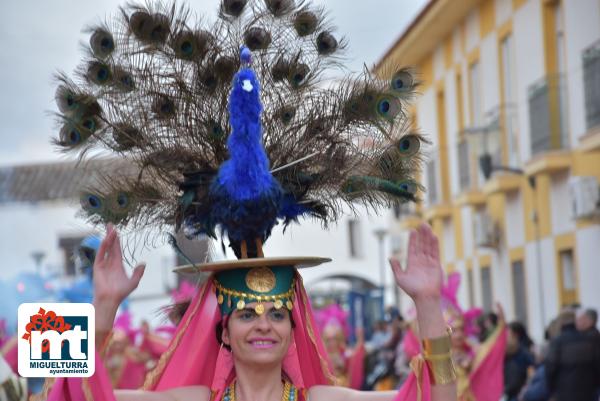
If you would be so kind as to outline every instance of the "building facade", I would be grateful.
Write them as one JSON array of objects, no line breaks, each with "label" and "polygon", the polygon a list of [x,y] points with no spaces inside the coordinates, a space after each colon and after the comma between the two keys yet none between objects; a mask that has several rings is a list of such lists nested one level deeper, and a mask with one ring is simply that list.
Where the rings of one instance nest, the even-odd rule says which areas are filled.
[{"label": "building facade", "polygon": [[598,201],[600,173],[600,2],[592,0],[432,0],[377,64],[374,71],[385,71],[388,64],[417,66],[421,94],[411,110],[414,125],[430,138],[429,159],[422,175],[422,183],[427,188],[422,205],[410,208],[395,230],[401,233],[423,221],[429,221],[440,240],[443,264],[447,272],[457,271],[463,274],[459,300],[466,306],[479,306],[489,310],[497,300],[502,303],[510,320],[517,319],[526,323],[535,338],[540,339],[544,328],[563,306],[575,303],[600,309],[600,265],[597,254],[600,243],[600,226]]}]

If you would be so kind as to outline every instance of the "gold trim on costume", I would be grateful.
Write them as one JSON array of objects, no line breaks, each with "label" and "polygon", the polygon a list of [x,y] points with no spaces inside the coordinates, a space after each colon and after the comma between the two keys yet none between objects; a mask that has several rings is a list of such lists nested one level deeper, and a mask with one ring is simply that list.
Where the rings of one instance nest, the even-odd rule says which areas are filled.
[{"label": "gold trim on costume", "polygon": [[215,287],[219,293],[229,297],[242,298],[252,300],[258,302],[265,302],[288,299],[292,299],[294,294],[295,280],[292,283],[291,288],[287,292],[273,295],[257,295],[249,293],[242,292],[235,290],[227,288],[222,285],[215,279],[213,280]]},{"label": "gold trim on costume", "polygon": [[424,360],[421,354],[419,354],[412,358],[409,364],[410,368],[414,372],[417,383],[417,401],[422,401],[422,384],[423,376]]},{"label": "gold trim on costume", "polygon": [[89,385],[88,378],[83,378],[82,381],[82,388],[86,401],[94,401],[94,399],[92,394],[91,389]]},{"label": "gold trim on costume", "polygon": [[496,342],[498,338],[501,334],[506,325],[505,322],[499,322],[494,330],[482,344],[478,347],[477,352],[473,361],[471,371],[476,370],[487,356]]}]

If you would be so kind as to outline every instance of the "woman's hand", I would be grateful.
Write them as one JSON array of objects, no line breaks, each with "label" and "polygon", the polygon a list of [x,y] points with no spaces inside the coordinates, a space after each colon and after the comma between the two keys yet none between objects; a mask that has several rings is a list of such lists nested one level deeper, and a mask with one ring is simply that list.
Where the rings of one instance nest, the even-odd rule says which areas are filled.
[{"label": "woman's hand", "polygon": [[123,259],[119,237],[117,232],[110,223],[107,227],[107,234],[101,244],[97,254],[93,268],[94,280],[94,291],[95,299],[101,302],[107,302],[117,306],[137,287],[144,272],[145,264],[140,264],[135,268],[131,277],[128,277],[123,265]]},{"label": "woman's hand", "polygon": [[420,299],[439,299],[440,297],[443,275],[440,262],[438,241],[428,224],[423,224],[415,231],[411,231],[409,240],[407,264],[405,271],[398,260],[393,258],[389,260],[398,286],[408,294],[412,299],[416,301]]},{"label": "woman's hand", "polygon": [[93,268],[94,296],[94,305],[96,309],[96,326],[97,330],[111,330],[115,314],[120,304],[138,285],[143,274],[145,265],[141,264],[136,267],[129,278],[124,268],[120,241],[117,232],[110,223],[107,227],[107,234],[101,244],[97,253]]}]

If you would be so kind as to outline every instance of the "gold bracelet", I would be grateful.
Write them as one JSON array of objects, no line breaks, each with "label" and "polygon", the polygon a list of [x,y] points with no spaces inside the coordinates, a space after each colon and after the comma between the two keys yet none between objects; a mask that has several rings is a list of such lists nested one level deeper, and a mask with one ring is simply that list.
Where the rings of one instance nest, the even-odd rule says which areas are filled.
[{"label": "gold bracelet", "polygon": [[448,327],[446,335],[430,339],[422,339],[423,351],[423,356],[433,384],[438,385],[449,384],[456,381],[456,374],[451,355],[451,337],[452,331]]},{"label": "gold bracelet", "polygon": [[422,344],[424,356],[432,355],[443,354],[450,352],[451,348],[451,337],[452,331],[448,326],[446,334],[442,336],[429,339],[428,338],[422,339]]},{"label": "gold bracelet", "polygon": [[425,359],[425,362],[429,372],[431,378],[432,384],[437,385],[441,385],[448,384],[452,383],[456,381],[456,374],[452,359],[450,356],[445,357],[445,358],[437,360]]},{"label": "gold bracelet", "polygon": [[423,358],[426,360],[438,361],[436,360],[444,360],[450,358],[451,358],[451,353],[449,352],[441,354],[423,355]]}]

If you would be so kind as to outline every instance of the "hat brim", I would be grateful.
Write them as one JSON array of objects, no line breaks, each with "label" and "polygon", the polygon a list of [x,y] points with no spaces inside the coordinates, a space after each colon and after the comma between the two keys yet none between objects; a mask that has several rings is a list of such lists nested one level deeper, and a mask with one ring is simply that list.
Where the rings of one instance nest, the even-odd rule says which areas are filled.
[{"label": "hat brim", "polygon": [[189,264],[176,267],[173,272],[182,273],[215,272],[224,271],[233,269],[262,267],[285,266],[292,266],[298,268],[303,268],[314,267],[324,263],[332,262],[332,259],[320,257],[267,257],[263,258],[253,258],[234,260],[228,260],[192,265]]}]

